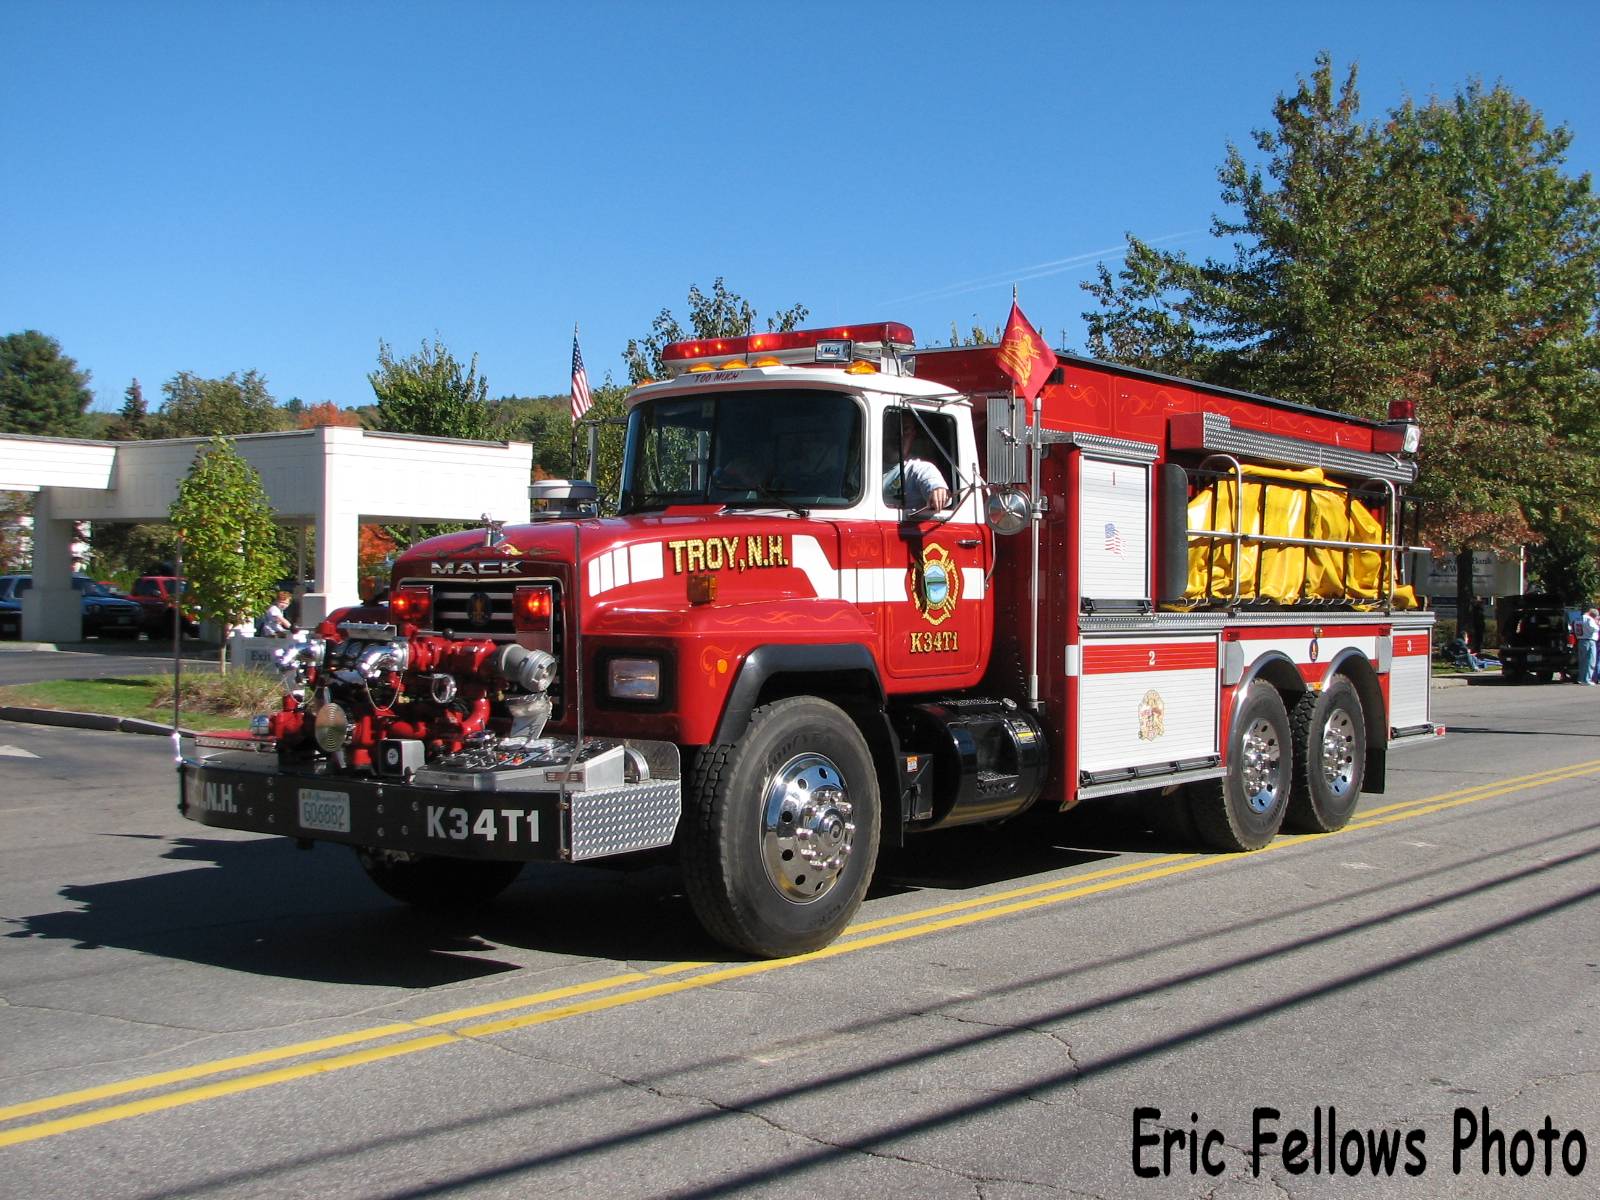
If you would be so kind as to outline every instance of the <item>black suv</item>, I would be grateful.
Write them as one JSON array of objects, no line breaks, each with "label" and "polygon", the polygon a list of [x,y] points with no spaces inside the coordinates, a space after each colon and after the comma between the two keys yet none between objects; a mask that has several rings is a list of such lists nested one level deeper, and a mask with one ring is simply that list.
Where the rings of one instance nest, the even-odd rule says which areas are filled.
[{"label": "black suv", "polygon": [[[84,576],[74,576],[71,581],[73,589],[80,595],[83,636],[135,638],[139,636],[142,619],[142,607],[125,597],[120,596],[104,585]],[[19,619],[21,596],[33,587],[31,575],[0,576],[0,594],[17,603]],[[4,625],[8,632],[11,624],[7,620]]]},{"label": "black suv", "polygon": [[1577,675],[1576,652],[1568,606],[1558,597],[1538,594],[1499,597],[1496,603],[1496,616],[1500,634],[1500,652],[1503,678],[1508,682],[1519,682],[1526,678],[1549,683],[1557,673],[1570,680]]}]

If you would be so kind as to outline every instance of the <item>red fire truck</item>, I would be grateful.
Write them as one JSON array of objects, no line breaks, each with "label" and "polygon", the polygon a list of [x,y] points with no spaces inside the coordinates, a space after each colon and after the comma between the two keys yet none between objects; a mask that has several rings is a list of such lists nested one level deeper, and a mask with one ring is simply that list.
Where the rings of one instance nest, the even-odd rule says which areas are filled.
[{"label": "red fire truck", "polygon": [[387,603],[341,610],[279,652],[286,696],[247,736],[191,735],[181,745],[181,812],[199,823],[353,845],[366,872],[389,894],[424,906],[484,900],[509,885],[525,860],[592,861],[674,846],[692,905],[710,935],[746,953],[778,957],[820,947],[843,931],[867,889],[879,846],[935,829],[1008,820],[1030,808],[1138,791],[1157,804],[1188,806],[1203,840],[1224,852],[1261,848],[1280,830],[1333,831],[1348,821],[1361,791],[1382,791],[1389,748],[1432,733],[1428,687],[1432,619],[1404,582],[1405,485],[1413,481],[1418,428],[1403,411],[1380,423],[1064,354],[1031,403],[1017,396],[994,345],[917,351],[905,325],[884,323],[673,344],[664,354],[672,376],[631,393],[617,515],[598,517],[592,483],[536,484],[536,520],[447,535],[414,545],[395,563]]}]

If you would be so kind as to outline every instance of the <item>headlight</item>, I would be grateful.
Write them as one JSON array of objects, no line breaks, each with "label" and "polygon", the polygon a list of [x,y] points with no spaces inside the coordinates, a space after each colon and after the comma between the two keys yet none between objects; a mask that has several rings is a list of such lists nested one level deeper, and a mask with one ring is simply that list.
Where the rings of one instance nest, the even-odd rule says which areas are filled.
[{"label": "headlight", "polygon": [[634,701],[654,701],[660,698],[661,663],[654,659],[618,658],[609,661],[607,676],[608,694],[615,699]]}]

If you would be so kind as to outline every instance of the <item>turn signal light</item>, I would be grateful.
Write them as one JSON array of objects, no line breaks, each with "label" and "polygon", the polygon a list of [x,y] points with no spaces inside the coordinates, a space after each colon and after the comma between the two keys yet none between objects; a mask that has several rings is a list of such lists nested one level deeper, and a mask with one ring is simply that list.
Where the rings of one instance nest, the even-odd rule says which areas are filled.
[{"label": "turn signal light", "polygon": [[548,632],[551,628],[554,606],[553,589],[547,585],[523,585],[515,588],[513,604],[513,626],[517,631]]},{"label": "turn signal light", "polygon": [[395,590],[390,597],[389,604],[391,611],[398,621],[405,622],[424,627],[431,617],[432,603],[432,588],[425,586],[407,586]]}]

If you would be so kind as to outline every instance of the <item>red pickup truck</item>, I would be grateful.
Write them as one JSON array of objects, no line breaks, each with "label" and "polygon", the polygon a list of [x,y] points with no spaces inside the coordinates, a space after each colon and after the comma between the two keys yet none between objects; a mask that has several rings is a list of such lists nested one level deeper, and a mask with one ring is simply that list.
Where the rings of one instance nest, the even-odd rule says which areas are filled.
[{"label": "red pickup truck", "polygon": [[[175,576],[147,575],[138,579],[129,593],[129,598],[140,604],[143,610],[141,630],[152,637],[170,635],[172,629],[174,598],[185,590],[186,582]],[[186,610],[182,616],[183,633],[190,637],[198,635],[198,622],[192,612]]]}]

